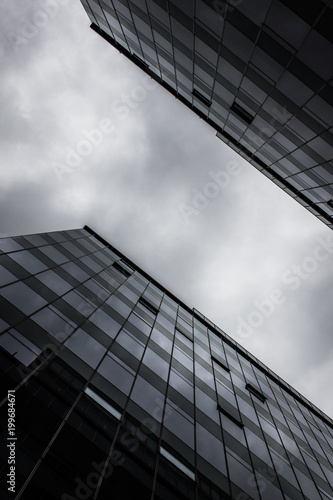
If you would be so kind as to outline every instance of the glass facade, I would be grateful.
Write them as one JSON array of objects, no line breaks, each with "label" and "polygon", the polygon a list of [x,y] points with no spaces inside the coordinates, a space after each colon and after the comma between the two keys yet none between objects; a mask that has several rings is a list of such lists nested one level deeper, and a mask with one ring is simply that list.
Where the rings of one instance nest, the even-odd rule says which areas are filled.
[{"label": "glass facade", "polygon": [[188,0],[179,2],[167,0],[81,0],[92,23],[92,28],[213,127],[217,132],[217,136],[331,228],[333,224],[333,47],[332,29],[333,21],[333,3],[316,0],[306,7],[302,1],[278,0],[267,1],[225,0]]},{"label": "glass facade", "polygon": [[[142,499],[333,500],[333,421],[329,418],[195,309],[189,308],[89,228],[0,239],[0,286],[1,456],[1,498],[7,498],[10,484],[8,443],[17,448],[12,473],[17,499],[41,498],[66,500],[81,499],[138,498]],[[9,405],[14,395],[16,414],[14,428],[8,424]]]}]

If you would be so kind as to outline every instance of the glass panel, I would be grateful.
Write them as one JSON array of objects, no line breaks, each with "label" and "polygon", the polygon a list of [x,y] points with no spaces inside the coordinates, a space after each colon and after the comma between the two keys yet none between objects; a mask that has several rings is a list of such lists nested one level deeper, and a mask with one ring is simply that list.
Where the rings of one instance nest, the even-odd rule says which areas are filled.
[{"label": "glass panel", "polygon": [[1,265],[0,266],[0,286],[2,286],[10,283],[17,280],[18,278]]},{"label": "glass panel", "polygon": [[75,264],[73,262],[69,262],[61,266],[66,271],[72,276],[79,281],[82,282],[88,279],[89,277],[90,276]]},{"label": "glass panel", "polygon": [[[30,342],[17,332],[15,337],[13,329],[10,333],[8,332],[0,336],[0,345],[22,363],[26,366],[30,365],[37,357],[42,351]],[[25,340],[26,341],[23,343],[19,341]],[[13,332],[13,335],[9,334]]]},{"label": "glass panel", "polygon": [[25,269],[32,274],[35,274],[39,272],[47,269],[47,266],[40,261],[35,257],[27,250],[24,250],[24,251],[11,254],[10,257],[21,266]]},{"label": "glass panel", "polygon": [[122,326],[118,322],[111,317],[100,309],[98,309],[93,315],[93,316],[89,318],[89,321],[93,323],[106,333],[109,337],[114,338]]},{"label": "glass panel", "polygon": [[116,356],[110,354],[103,359],[103,360],[97,371],[121,391],[127,395],[129,394],[134,378],[134,376],[125,368],[121,362]]},{"label": "glass panel", "polygon": [[246,467],[227,452],[227,460],[228,462],[230,479],[243,490],[250,495],[250,499],[259,500],[259,497],[255,479],[252,471]]},{"label": "glass panel", "polygon": [[69,320],[67,321],[59,316],[52,310],[48,307],[43,309],[30,318],[44,329],[44,330],[52,335],[61,342],[69,336],[73,332],[73,328],[72,324]]},{"label": "glass panel", "polygon": [[160,452],[163,456],[177,467],[189,477],[194,480],[195,480],[195,474],[189,469],[181,462],[166,450],[164,448],[160,447]]},{"label": "glass panel", "polygon": [[167,403],[165,408],[164,425],[167,428],[181,440],[187,444],[190,448],[194,449],[194,425],[186,418],[177,411],[172,405]]},{"label": "glass panel", "polygon": [[154,328],[151,335],[151,339],[158,345],[168,353],[170,354],[171,353],[172,345],[172,341],[168,338],[156,328]]},{"label": "glass panel", "polygon": [[46,285],[49,288],[59,295],[63,294],[70,290],[72,286],[52,270],[48,270],[36,276],[36,278]]},{"label": "glass panel", "polygon": [[117,337],[116,342],[123,346],[127,351],[134,355],[137,359],[141,359],[144,350],[144,346],[139,340],[135,339],[133,335],[128,332],[124,330],[122,330]]},{"label": "glass panel", "polygon": [[192,384],[176,370],[173,367],[170,372],[169,384],[183,396],[189,400],[189,401],[193,402],[193,384]]},{"label": "glass panel", "polygon": [[16,242],[13,238],[8,238],[10,237],[6,238],[1,238],[0,241],[0,250],[1,250],[5,253],[6,253],[18,250],[22,250],[22,246]]},{"label": "glass panel", "polygon": [[146,351],[143,358],[142,362],[147,366],[155,373],[159,376],[164,380],[166,381],[168,377],[169,368],[169,364],[151,349],[147,347]]},{"label": "glass panel", "polygon": [[46,300],[45,300],[39,295],[29,287],[22,282],[17,282],[19,283],[14,283],[5,287],[0,290],[0,294],[7,300],[19,309],[25,314],[29,315],[42,307],[47,304]]},{"label": "glass panel", "polygon": [[200,455],[214,467],[227,476],[226,465],[223,443],[198,423],[196,425],[197,453]]},{"label": "glass panel", "polygon": [[138,375],[134,385],[133,390],[131,394],[131,399],[144,409],[147,413],[160,422],[162,421],[162,412],[164,399],[164,395],[158,390],[148,382],[139,375]]},{"label": "glass panel", "polygon": [[62,264],[67,261],[68,261],[68,258],[66,257],[59,251],[54,247],[49,245],[49,246],[39,248],[39,250],[52,260],[57,264]]},{"label": "glass panel", "polygon": [[116,418],[119,420],[121,419],[121,413],[113,407],[97,394],[91,389],[88,386],[84,391],[87,395],[95,401],[101,406],[105,409]]},{"label": "glass panel", "polygon": [[102,358],[106,351],[106,348],[103,346],[88,334],[79,328],[78,331],[71,337],[66,341],[64,345],[82,359],[89,365],[94,368],[98,365],[99,362]]}]

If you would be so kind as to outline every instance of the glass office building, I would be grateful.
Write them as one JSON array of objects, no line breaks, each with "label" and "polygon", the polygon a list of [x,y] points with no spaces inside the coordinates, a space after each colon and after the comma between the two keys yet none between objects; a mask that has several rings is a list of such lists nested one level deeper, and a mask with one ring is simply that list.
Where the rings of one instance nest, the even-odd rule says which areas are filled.
[{"label": "glass office building", "polygon": [[306,5],[300,0],[183,0],[178,2],[169,0],[81,0],[92,23],[92,28],[209,124],[217,131],[217,136],[331,228],[333,227],[333,38],[333,3],[316,0]]},{"label": "glass office building", "polygon": [[0,278],[1,332],[0,336],[1,408],[1,498],[62,500],[85,499],[108,500],[112,498],[224,500],[333,500],[333,421],[200,313],[184,304],[87,226],[82,229],[0,239]]}]

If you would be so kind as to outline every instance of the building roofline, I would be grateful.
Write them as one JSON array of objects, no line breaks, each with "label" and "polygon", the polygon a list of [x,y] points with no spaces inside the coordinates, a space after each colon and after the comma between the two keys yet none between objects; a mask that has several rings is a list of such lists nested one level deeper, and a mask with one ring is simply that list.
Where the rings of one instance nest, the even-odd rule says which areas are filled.
[{"label": "building roofline", "polygon": [[191,308],[162,285],[115,247],[97,233],[90,227],[86,225],[82,228],[88,232],[111,250],[116,253],[147,279],[155,285],[172,299],[180,305],[198,320],[201,322],[226,343],[250,362],[284,390],[333,429],[333,420],[321,410],[314,405],[306,398],[295,389],[273,372],[257,358],[239,344],[216,325],[194,308]]}]

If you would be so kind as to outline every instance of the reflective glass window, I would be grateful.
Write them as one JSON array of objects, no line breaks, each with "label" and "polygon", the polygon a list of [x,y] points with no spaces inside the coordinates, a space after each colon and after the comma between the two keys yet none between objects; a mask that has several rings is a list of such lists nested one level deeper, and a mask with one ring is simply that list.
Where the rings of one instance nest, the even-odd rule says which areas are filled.
[{"label": "reflective glass window", "polygon": [[174,368],[172,368],[170,372],[169,384],[182,395],[187,399],[192,402],[193,402],[193,384],[188,381],[183,375]]},{"label": "reflective glass window", "polygon": [[172,341],[162,333],[156,328],[154,327],[152,331],[151,338],[154,342],[167,352],[171,354],[172,345]]},{"label": "reflective glass window", "polygon": [[63,344],[89,365],[94,368],[98,365],[99,362],[102,358],[106,351],[106,348],[87,333],[80,329],[79,329]]},{"label": "reflective glass window", "polygon": [[150,415],[158,421],[161,422],[162,418],[162,412],[164,399],[164,395],[157,389],[143,378],[139,375],[138,375],[133,388],[131,395],[131,399],[135,402],[141,407]]},{"label": "reflective glass window", "polygon": [[34,315],[31,319],[41,326],[45,331],[49,333],[61,342],[67,338],[73,331],[73,322],[72,324],[68,318],[66,322],[66,320],[58,315],[49,307],[43,309]]},{"label": "reflective glass window", "polygon": [[189,370],[192,372],[193,370],[193,361],[190,356],[189,356],[179,348],[176,346],[174,346],[173,355],[173,357]]},{"label": "reflective glass window", "polygon": [[128,321],[128,322],[132,324],[136,327],[143,333],[147,335],[149,335],[151,328],[148,324],[136,315],[137,314],[132,313],[129,318]]},{"label": "reflective glass window", "polygon": [[12,253],[10,256],[12,259],[25,269],[32,274],[35,274],[39,272],[47,269],[47,266],[40,261],[27,250],[22,250],[24,251]]},{"label": "reflective glass window", "polygon": [[118,343],[123,346],[126,350],[127,351],[134,355],[137,359],[141,359],[144,349],[144,344],[140,341],[137,339],[131,334],[125,330],[122,330],[118,335],[116,339],[116,343]]},{"label": "reflective glass window", "polygon": [[225,457],[223,443],[206,429],[197,422],[196,427],[197,453],[201,456],[214,467],[227,476]]},{"label": "reflective glass window", "polygon": [[61,295],[65,293],[71,289],[73,285],[71,285],[52,270],[49,270],[37,275],[36,278],[49,288],[59,295]]},{"label": "reflective glass window", "polygon": [[112,294],[110,298],[106,300],[106,304],[113,308],[117,313],[121,315],[125,318],[128,316],[131,311],[131,309],[122,299],[122,295],[117,293],[118,294]]},{"label": "reflective glass window", "polygon": [[60,244],[64,248],[74,256],[77,257],[82,257],[84,254],[84,252],[77,247],[74,242],[65,242]]},{"label": "reflective glass window", "polygon": [[79,281],[82,282],[88,279],[89,275],[73,262],[69,262],[67,263],[62,265],[61,267],[72,276]]},{"label": "reflective glass window", "polygon": [[168,377],[169,364],[151,349],[148,346],[143,358],[142,362],[152,370],[156,374],[166,381]]},{"label": "reflective glass window", "polygon": [[114,338],[118,332],[121,327],[121,325],[115,320],[99,308],[93,315],[93,316],[89,318],[89,321],[93,323],[108,335],[109,337]]},{"label": "reflective glass window", "polygon": [[233,482],[249,495],[251,499],[259,500],[259,496],[256,484],[252,470],[248,468],[242,463],[231,455],[232,454],[227,453],[227,459],[229,470],[229,475],[232,482]]},{"label": "reflective glass window", "polygon": [[0,286],[2,286],[10,283],[17,280],[18,278],[9,271],[4,267],[1,264],[0,267]]},{"label": "reflective glass window", "polygon": [[9,332],[5,333],[0,336],[0,345],[22,363],[26,366],[30,365],[37,357],[42,351],[38,348],[31,342],[25,337],[15,330],[10,330]]},{"label": "reflective glass window", "polygon": [[108,354],[103,360],[97,371],[120,390],[127,395],[128,395],[132,385],[134,379],[134,375],[125,366],[123,362],[113,354]]},{"label": "reflective glass window", "polygon": [[38,249],[57,264],[62,264],[69,260],[68,259],[68,258],[64,256],[61,252],[57,250],[54,246],[49,245],[45,247],[41,247]]},{"label": "reflective glass window", "polygon": [[0,295],[2,296],[20,310],[27,315],[29,315],[47,304],[46,300],[45,300],[38,294],[29,287],[22,282],[19,282],[8,285],[0,290]]},{"label": "reflective glass window", "polygon": [[217,401],[212,399],[200,389],[197,387],[195,388],[196,400],[196,406],[204,413],[210,418],[219,424],[219,421],[217,407]]},{"label": "reflective glass window", "polygon": [[64,300],[72,306],[81,314],[86,317],[88,317],[95,310],[97,306],[92,302],[82,295],[76,290],[73,290],[62,297],[63,301]]},{"label": "reflective glass window", "polygon": [[1,250],[5,253],[6,253],[18,250],[22,250],[22,246],[13,239],[14,238],[0,238],[0,250]]},{"label": "reflective glass window", "polygon": [[96,273],[102,270],[102,266],[101,266],[97,263],[89,256],[85,256],[80,259],[81,263],[82,262],[92,270],[96,272]]},{"label": "reflective glass window", "polygon": [[194,427],[193,423],[178,411],[172,403],[167,403],[165,408],[164,425],[167,428],[181,440],[187,444],[190,448],[194,449]]}]

